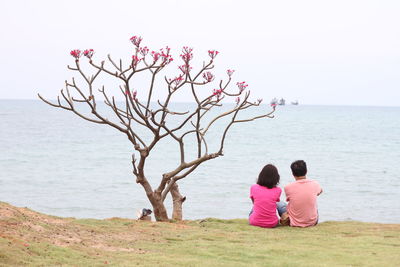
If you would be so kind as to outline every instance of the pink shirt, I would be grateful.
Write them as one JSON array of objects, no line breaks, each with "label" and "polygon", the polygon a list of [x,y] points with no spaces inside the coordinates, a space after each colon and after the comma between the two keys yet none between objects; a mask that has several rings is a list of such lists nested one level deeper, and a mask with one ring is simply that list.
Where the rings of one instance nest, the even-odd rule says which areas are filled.
[{"label": "pink shirt", "polygon": [[270,228],[275,227],[278,223],[277,211],[277,207],[276,202],[280,202],[280,196],[282,191],[280,187],[275,187],[271,189],[257,184],[251,185],[250,193],[250,197],[253,201],[253,211],[249,218],[249,222],[251,225]]},{"label": "pink shirt", "polygon": [[284,188],[288,203],[287,207],[287,211],[290,219],[290,225],[293,226],[305,227],[315,225],[318,220],[317,197],[321,192],[322,190],[320,186],[316,181],[307,179],[301,179],[289,184]]}]

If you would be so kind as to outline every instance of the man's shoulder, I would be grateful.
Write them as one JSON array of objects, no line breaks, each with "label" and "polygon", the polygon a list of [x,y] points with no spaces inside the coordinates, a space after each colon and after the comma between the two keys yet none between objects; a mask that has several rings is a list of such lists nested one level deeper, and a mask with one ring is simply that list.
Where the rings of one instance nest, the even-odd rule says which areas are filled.
[{"label": "man's shoulder", "polygon": [[319,186],[319,182],[315,180],[311,179],[307,179],[309,183],[315,184]]},{"label": "man's shoulder", "polygon": [[310,179],[307,178],[307,179],[298,180],[290,183],[285,186],[285,191],[288,188],[301,186],[305,184],[314,184],[319,185],[319,184],[316,180]]},{"label": "man's shoulder", "polygon": [[321,191],[322,189],[319,183],[318,182],[318,181],[311,179],[306,179],[305,184],[304,182],[305,188],[308,188],[308,190],[312,190],[315,191],[313,190]]},{"label": "man's shoulder", "polygon": [[288,184],[285,186],[284,187],[285,192],[286,190],[291,188],[291,187],[295,186],[296,182],[295,180],[294,182],[292,182]]}]

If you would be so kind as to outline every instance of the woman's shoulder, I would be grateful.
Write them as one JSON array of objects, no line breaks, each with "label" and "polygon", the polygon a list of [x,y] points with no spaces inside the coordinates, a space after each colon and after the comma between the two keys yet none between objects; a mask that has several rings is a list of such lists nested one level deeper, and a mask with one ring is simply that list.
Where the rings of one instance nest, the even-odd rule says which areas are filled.
[{"label": "woman's shoulder", "polygon": [[278,186],[277,186],[273,188],[276,192],[277,191],[282,192],[282,189]]},{"label": "woman's shoulder", "polygon": [[267,188],[269,187],[262,186],[258,184],[253,184],[251,187],[252,190],[265,190],[280,191],[281,193],[282,189],[278,186],[276,186],[272,188]]},{"label": "woman's shoulder", "polygon": [[251,187],[252,190],[257,189],[261,188],[259,187],[261,186],[257,184],[253,184]]}]

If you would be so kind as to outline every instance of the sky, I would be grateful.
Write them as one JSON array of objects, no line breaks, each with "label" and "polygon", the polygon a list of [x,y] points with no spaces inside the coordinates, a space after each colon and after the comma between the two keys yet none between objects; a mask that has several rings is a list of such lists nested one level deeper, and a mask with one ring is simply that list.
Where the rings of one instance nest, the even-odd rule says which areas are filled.
[{"label": "sky", "polygon": [[[219,78],[225,79],[224,73],[226,69],[235,69],[234,81],[246,81],[254,99],[261,98],[269,102],[273,97],[284,98],[289,102],[297,100],[302,104],[329,105],[359,105],[400,106],[400,1],[378,0],[374,1],[362,0],[309,1],[287,0],[283,1],[187,0],[111,1],[41,0],[29,1],[15,0],[11,1],[1,0],[0,5],[0,48],[2,52],[0,63],[0,99],[37,99],[37,93],[54,100],[66,81],[74,75],[65,68],[75,62],[69,54],[70,50],[92,48],[96,51],[94,60],[98,62],[106,58],[107,54],[129,61],[132,55],[133,47],[129,40],[132,35],[143,36],[143,44],[154,50],[169,46],[175,59],[168,73],[176,71],[182,46],[193,47],[195,61],[200,65],[202,60],[208,60],[207,50],[215,49],[220,52],[215,61],[216,82]],[[176,101],[191,101],[183,94],[177,97]],[[104,84],[110,85],[105,79]]]}]

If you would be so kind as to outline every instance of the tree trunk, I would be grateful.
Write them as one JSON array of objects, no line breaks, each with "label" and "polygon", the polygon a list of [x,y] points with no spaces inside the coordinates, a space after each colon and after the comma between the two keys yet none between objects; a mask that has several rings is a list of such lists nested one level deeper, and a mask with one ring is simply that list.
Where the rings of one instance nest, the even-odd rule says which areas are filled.
[{"label": "tree trunk", "polygon": [[161,194],[158,194],[154,192],[151,196],[148,196],[153,208],[154,214],[156,221],[168,221],[168,218],[167,211],[163,202],[161,199]]},{"label": "tree trunk", "polygon": [[183,216],[182,215],[182,205],[186,198],[181,195],[179,191],[178,185],[175,183],[171,188],[170,192],[173,200],[173,208],[172,219],[174,220],[181,221]]}]

